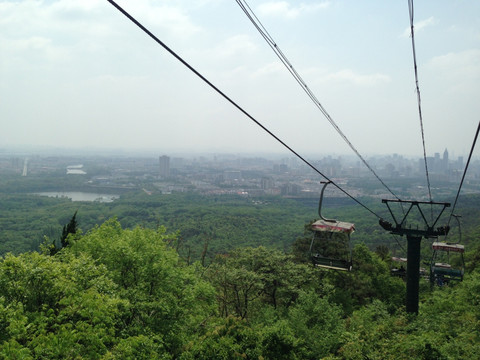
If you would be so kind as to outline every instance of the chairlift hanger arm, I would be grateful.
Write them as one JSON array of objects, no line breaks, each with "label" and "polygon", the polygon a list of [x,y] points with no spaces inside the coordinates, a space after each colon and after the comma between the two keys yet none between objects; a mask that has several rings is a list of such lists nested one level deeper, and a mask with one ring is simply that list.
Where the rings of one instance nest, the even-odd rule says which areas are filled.
[{"label": "chairlift hanger arm", "polygon": [[[450,206],[450,203],[428,201],[408,201],[404,200],[382,199],[382,203],[385,203],[395,223],[395,227],[388,222],[382,219],[380,220],[380,224],[384,229],[396,234],[401,235],[408,234],[428,237],[448,234],[449,227],[441,227],[436,230],[434,228],[446,208]],[[426,230],[421,230],[405,229],[404,227],[407,217],[414,206],[417,207],[426,227]],[[441,205],[442,208],[435,220],[430,226],[419,204],[437,205]],[[408,203],[411,205],[400,222],[397,220],[389,204],[390,202],[403,203]]]},{"label": "chairlift hanger arm", "polygon": [[400,222],[398,222],[388,202],[390,202],[387,200],[382,200],[382,202],[386,204],[389,211],[395,223],[397,229],[400,229],[405,223],[406,219],[414,205],[411,203],[406,213],[404,213],[404,216]]},{"label": "chairlift hanger arm", "polygon": [[[396,218],[391,209],[390,206],[387,201],[382,200],[382,202],[384,202],[386,204],[389,211],[394,221],[397,228],[401,227],[400,226],[400,225],[396,219]],[[380,223],[382,223],[383,219],[382,220],[381,218]],[[391,224],[390,225],[391,227]]]},{"label": "chairlift hanger arm", "polygon": [[325,189],[328,184],[333,183],[331,182],[333,181],[329,180],[325,182],[324,181],[320,182],[324,184],[324,185],[322,188],[320,196],[318,211],[318,213],[321,219],[327,222],[336,222],[336,220],[334,219],[326,219],[326,218],[322,216],[321,211],[323,199]]},{"label": "chairlift hanger arm", "polygon": [[445,207],[449,207],[451,203],[443,202],[423,201],[402,200],[392,199],[382,199],[382,203],[394,202],[403,203],[419,204],[438,205],[444,205]]},{"label": "chairlift hanger arm", "polygon": [[461,225],[459,218],[461,217],[461,215],[453,214],[452,212],[452,216],[457,220],[459,231],[459,240],[460,244],[462,242],[462,238]]}]

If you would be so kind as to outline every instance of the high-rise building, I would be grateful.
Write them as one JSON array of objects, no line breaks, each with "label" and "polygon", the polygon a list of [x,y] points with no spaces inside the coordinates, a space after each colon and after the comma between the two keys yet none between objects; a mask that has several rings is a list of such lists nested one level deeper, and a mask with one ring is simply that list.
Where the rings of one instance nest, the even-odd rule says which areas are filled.
[{"label": "high-rise building", "polygon": [[262,177],[261,182],[261,187],[263,190],[267,190],[272,188],[275,186],[275,182],[274,182],[273,178],[269,177]]},{"label": "high-rise building", "polygon": [[460,170],[462,170],[464,166],[463,160],[463,156],[459,156],[457,160],[457,168]]},{"label": "high-rise building", "polygon": [[170,158],[167,156],[164,155],[159,157],[159,175],[162,177],[168,177],[170,174]]},{"label": "high-rise building", "polygon": [[448,171],[449,157],[448,151],[446,148],[443,154],[442,163],[442,170],[444,171]]}]

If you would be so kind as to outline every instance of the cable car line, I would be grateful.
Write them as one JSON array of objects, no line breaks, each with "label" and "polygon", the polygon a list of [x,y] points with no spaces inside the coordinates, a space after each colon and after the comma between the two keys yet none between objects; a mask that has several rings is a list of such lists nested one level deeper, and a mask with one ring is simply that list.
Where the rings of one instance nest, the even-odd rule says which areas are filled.
[{"label": "cable car line", "polygon": [[[429,194],[430,202],[432,202],[431,188],[430,183],[429,176],[426,153],[425,141],[421,105],[421,100],[419,86],[416,58],[415,44],[414,37],[414,11],[413,0],[408,0],[409,11],[410,21],[411,37],[413,57],[415,80],[417,96],[419,117],[420,121],[422,140],[424,155],[425,168]],[[463,183],[476,142],[480,128],[480,122],[479,122],[467,163],[465,167],[459,187],[456,196],[447,224],[448,227],[454,214],[455,209]],[[433,209],[432,211],[432,217],[433,215]]]},{"label": "cable car line", "polygon": [[421,131],[422,141],[423,146],[424,160],[428,190],[430,202],[432,202],[432,198],[428,167],[427,160],[425,141],[423,122],[421,104],[421,99],[419,85],[417,66],[416,57],[415,43],[414,38],[414,23],[413,25],[414,15],[413,0],[408,0],[410,20],[411,38],[413,57],[414,70],[416,89],[419,115]]},{"label": "cable car line", "polygon": [[277,136],[257,120],[233,100],[224,93],[176,53],[157,37],[125,10],[115,2],[112,0],[106,0],[132,22],[136,25],[174,57],[207,84],[220,95],[266,132],[312,169],[328,181],[329,181],[338,189],[373,215],[380,219],[381,217],[372,210],[358,200],[325,175]]},{"label": "cable car line", "polygon": [[406,254],[406,250],[401,244],[398,239],[398,237],[394,236],[391,234],[390,234],[392,238],[393,239],[395,240],[397,244],[403,252],[404,253]]},{"label": "cable car line", "polygon": [[456,196],[452,209],[448,222],[449,226],[452,216],[454,216],[454,212],[459,196],[467,171],[470,162],[476,143],[480,129],[480,120],[479,122],[475,136],[472,145],[468,159],[465,167],[459,187]]},{"label": "cable car line", "polygon": [[288,59],[281,50],[245,0],[236,0],[237,3],[246,15],[280,60],[302,88],[307,95],[339,134],[343,139],[383,186],[398,200],[400,200],[398,196],[394,193],[378,175],[362,156],[335,122],[312,91],[307,85]]}]

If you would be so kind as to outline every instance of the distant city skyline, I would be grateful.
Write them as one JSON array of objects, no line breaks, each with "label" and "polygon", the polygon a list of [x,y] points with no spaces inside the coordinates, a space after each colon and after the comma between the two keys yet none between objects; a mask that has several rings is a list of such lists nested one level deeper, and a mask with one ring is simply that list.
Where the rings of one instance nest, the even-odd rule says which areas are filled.
[{"label": "distant city skyline", "polygon": [[[61,155],[74,156],[118,156],[147,157],[158,158],[164,156],[171,158],[178,157],[183,157],[187,158],[221,156],[250,157],[257,157],[271,159],[295,158],[297,162],[302,162],[295,155],[287,150],[280,152],[256,151],[195,151],[191,152],[172,149],[138,148],[113,148],[77,147],[39,146],[30,145],[26,146],[20,145],[0,147],[0,155],[9,154],[19,156],[31,156],[36,154],[57,156]],[[299,153],[307,159],[314,159],[326,157],[336,157],[347,158],[351,161],[362,161],[353,153],[326,153]],[[397,153],[372,153],[365,156],[367,162],[371,159],[379,157],[398,156],[412,160],[417,159],[423,159],[423,154],[419,155],[412,155]],[[453,152],[448,151],[450,161],[454,161],[461,157],[465,161],[468,155],[464,154],[459,155]],[[427,154],[427,159],[434,159],[437,155],[441,157],[444,151],[449,149],[444,149]],[[471,157],[474,160],[480,161],[480,153]]]},{"label": "distant city skyline", "polygon": [[[63,153],[51,154],[43,154],[39,153],[28,156],[0,151],[0,173],[10,177],[28,177],[32,183],[41,186],[46,186],[46,175],[55,178],[66,176],[71,179],[79,176],[85,187],[90,187],[98,193],[99,189],[117,191],[141,190],[149,195],[159,191],[166,194],[173,192],[187,192],[191,191],[213,195],[236,194],[253,196],[270,195],[277,195],[307,198],[317,198],[325,178],[295,157],[289,156],[269,158],[228,154],[193,154],[189,157],[182,157],[172,154],[156,156],[151,154],[142,156],[132,154],[116,155],[108,154],[84,155]],[[338,184],[352,196],[372,196],[378,198],[389,198],[391,193],[357,158],[350,156],[325,155],[311,160],[311,164],[329,179]],[[387,186],[402,198],[428,199],[423,159],[405,157],[398,154],[372,157],[369,163]],[[442,155],[438,153],[428,159],[431,187],[434,199],[446,198],[456,192],[463,174],[463,159],[452,159],[446,151]],[[461,194],[478,193],[480,181],[480,161],[476,160],[471,163]],[[346,196],[339,190],[331,189],[329,196]],[[72,181],[72,189],[79,185],[79,181]]]}]

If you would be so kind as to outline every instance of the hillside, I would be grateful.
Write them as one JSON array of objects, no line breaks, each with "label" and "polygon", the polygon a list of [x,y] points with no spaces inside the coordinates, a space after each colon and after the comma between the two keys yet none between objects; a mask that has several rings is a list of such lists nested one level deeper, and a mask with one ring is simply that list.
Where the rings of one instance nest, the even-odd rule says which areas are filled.
[{"label": "hillside", "polygon": [[403,305],[404,285],[402,280],[390,276],[387,263],[363,245],[356,246],[354,250],[356,265],[351,273],[330,272],[295,262],[281,251],[260,247],[240,248],[218,257],[206,268],[197,263],[187,264],[172,247],[177,236],[161,227],[156,230],[143,228],[123,229],[118,221],[110,220],[84,234],[69,235],[67,246],[52,256],[46,247],[42,253],[31,252],[18,255],[5,255],[0,262],[0,358],[97,359],[308,359],[358,359],[371,358],[394,359],[457,359],[474,358],[480,352],[478,326],[480,275],[477,269],[467,273],[463,282],[456,285],[428,290],[428,285],[423,283],[419,316],[406,315]]}]

